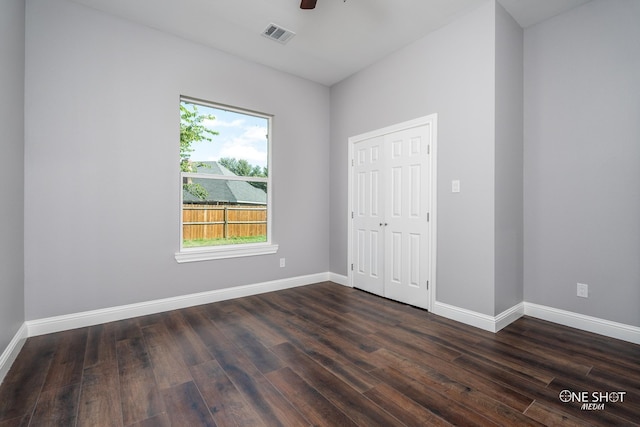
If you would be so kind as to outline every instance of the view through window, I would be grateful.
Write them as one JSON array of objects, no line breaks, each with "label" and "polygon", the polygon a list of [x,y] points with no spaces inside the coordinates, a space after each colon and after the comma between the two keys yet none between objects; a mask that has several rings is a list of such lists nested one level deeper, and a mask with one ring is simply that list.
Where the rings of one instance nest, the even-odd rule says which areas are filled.
[{"label": "view through window", "polygon": [[270,116],[181,97],[180,108],[180,170],[182,183],[181,218],[181,249],[197,248],[202,249],[234,245],[244,245],[269,243],[270,184],[268,159]]}]

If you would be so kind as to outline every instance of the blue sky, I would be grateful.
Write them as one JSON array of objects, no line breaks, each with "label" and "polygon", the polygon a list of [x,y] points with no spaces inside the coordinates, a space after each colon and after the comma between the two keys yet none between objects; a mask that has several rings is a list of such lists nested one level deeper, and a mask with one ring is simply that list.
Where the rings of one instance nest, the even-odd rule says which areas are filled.
[{"label": "blue sky", "polygon": [[251,165],[267,166],[267,146],[268,120],[264,118],[198,105],[198,112],[205,115],[212,114],[216,120],[204,121],[204,125],[220,134],[211,137],[212,141],[197,142],[192,145],[191,161],[215,161],[223,157],[230,157],[247,160]]}]

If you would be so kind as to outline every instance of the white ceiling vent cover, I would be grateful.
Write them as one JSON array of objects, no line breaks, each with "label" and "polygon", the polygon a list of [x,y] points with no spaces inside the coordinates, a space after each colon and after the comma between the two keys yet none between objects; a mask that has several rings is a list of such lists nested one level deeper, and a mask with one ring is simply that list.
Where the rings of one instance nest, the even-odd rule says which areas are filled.
[{"label": "white ceiling vent cover", "polygon": [[262,33],[262,35],[268,38],[276,41],[282,44],[286,44],[289,40],[295,36],[295,33],[282,27],[272,23],[267,26],[267,27]]}]

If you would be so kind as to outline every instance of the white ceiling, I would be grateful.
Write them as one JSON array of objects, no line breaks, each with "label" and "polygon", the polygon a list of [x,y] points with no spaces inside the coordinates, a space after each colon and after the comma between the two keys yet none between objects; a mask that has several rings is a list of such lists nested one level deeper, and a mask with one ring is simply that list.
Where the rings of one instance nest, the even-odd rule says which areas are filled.
[{"label": "white ceiling", "polygon": [[[78,3],[191,40],[207,45],[243,58],[329,86],[343,79],[402,47],[447,24],[459,16],[484,4],[486,0],[318,0],[315,10],[300,10],[300,0],[73,0]],[[591,0],[498,0],[523,28],[530,26]],[[262,37],[261,33],[271,22],[297,33],[286,45]]]}]

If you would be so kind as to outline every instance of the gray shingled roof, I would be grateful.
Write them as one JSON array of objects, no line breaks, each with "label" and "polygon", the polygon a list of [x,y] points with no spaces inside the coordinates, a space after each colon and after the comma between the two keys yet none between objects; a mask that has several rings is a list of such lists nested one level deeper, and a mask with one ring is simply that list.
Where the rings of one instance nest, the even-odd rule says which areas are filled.
[{"label": "gray shingled roof", "polygon": [[[264,190],[257,188],[246,182],[238,181],[230,181],[193,178],[191,182],[199,184],[208,192],[208,196],[206,200],[202,200],[183,190],[183,201],[186,203],[209,203],[216,202],[267,205],[267,195]],[[235,176],[235,174],[223,166],[214,161],[208,161],[206,162],[198,162],[204,166],[197,166],[197,172],[201,173],[231,176]]]}]

